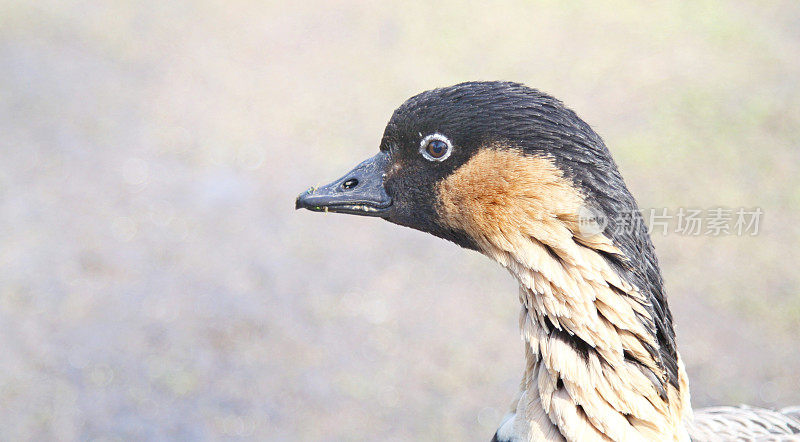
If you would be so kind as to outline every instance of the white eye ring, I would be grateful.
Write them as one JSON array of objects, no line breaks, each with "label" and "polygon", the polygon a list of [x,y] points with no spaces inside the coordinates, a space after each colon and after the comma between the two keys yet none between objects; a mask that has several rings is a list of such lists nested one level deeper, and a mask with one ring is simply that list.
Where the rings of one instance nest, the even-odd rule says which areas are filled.
[{"label": "white eye ring", "polygon": [[[423,138],[420,143],[419,151],[427,160],[440,162],[446,160],[451,155],[453,148],[452,144],[447,137],[439,133],[434,133]],[[436,157],[428,151],[428,145],[434,141],[443,142],[446,146],[446,150],[443,155]]]}]

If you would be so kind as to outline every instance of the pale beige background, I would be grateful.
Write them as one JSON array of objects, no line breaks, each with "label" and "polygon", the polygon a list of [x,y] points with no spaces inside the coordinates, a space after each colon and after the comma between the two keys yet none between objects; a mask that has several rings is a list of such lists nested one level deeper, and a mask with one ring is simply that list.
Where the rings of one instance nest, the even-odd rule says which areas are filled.
[{"label": "pale beige background", "polygon": [[800,6],[796,1],[602,2],[432,2],[18,1],[0,0],[0,439],[214,439],[223,437],[280,440],[489,440],[514,393],[522,366],[515,285],[509,275],[483,257],[425,235],[374,219],[293,212],[294,196],[307,187],[336,177],[376,150],[384,125],[396,105],[421,90],[471,79],[519,80],[562,98],[604,136],[642,207],[762,207],[765,214],[756,237],[655,237],[696,405],[748,403],[774,407],[800,403],[798,332],[800,324],[800,178]]}]

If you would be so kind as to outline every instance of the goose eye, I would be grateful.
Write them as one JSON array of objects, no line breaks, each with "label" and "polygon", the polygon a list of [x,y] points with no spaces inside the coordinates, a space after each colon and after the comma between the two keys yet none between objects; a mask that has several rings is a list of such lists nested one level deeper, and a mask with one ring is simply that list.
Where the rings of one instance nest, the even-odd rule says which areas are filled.
[{"label": "goose eye", "polygon": [[449,157],[452,150],[452,146],[449,140],[441,134],[434,134],[426,137],[421,141],[420,150],[421,154],[427,159],[431,161],[442,161]]},{"label": "goose eye", "polygon": [[427,150],[430,156],[437,159],[443,157],[447,152],[447,144],[440,140],[433,140],[428,143]]}]

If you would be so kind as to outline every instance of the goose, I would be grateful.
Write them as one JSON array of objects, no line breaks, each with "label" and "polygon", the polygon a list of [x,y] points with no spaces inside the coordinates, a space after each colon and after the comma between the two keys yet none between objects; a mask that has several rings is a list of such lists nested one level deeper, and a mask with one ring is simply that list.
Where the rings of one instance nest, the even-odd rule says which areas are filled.
[{"label": "goose", "polygon": [[[800,440],[800,407],[778,411],[743,406],[719,407],[692,411],[686,371],[678,349],[658,261],[636,203],[602,139],[582,119],[555,98],[523,84],[507,82],[468,82],[419,93],[396,109],[385,128],[378,153],[330,184],[305,191],[297,197],[295,208],[377,217],[449,240],[466,249],[478,251],[505,267],[518,281],[521,307],[519,325],[524,343],[525,369],[518,393],[492,441],[586,440]],[[622,215],[634,217],[630,228],[622,228]]]}]

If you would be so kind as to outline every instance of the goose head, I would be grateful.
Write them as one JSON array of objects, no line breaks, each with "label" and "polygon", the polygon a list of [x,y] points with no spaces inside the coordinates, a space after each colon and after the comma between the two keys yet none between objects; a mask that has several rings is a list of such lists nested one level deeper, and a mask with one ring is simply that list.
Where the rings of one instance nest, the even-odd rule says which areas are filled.
[{"label": "goose head", "polygon": [[[502,82],[469,82],[424,92],[409,99],[395,111],[385,129],[377,154],[361,163],[340,178],[324,186],[309,189],[297,198],[295,208],[378,217],[452,241],[465,248],[482,251],[499,235],[527,235],[548,243],[545,224],[552,219],[561,221],[580,235],[606,234],[610,237],[619,213],[636,209],[635,201],[628,191],[609,152],[598,135],[572,111],[551,96],[518,83]],[[635,238],[617,242],[637,245],[643,241]]]}]

